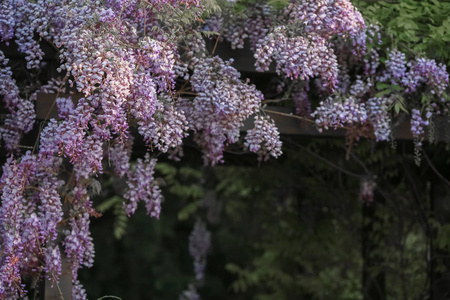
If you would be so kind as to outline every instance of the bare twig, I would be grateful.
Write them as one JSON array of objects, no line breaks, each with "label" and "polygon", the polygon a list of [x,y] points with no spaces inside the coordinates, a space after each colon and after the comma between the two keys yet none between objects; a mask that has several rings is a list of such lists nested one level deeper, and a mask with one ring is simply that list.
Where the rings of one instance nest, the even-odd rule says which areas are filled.
[{"label": "bare twig", "polygon": [[449,186],[450,186],[450,181],[445,178],[436,168],[429,158],[425,151],[422,151],[423,154],[426,160],[430,167],[441,180]]},{"label": "bare twig", "polygon": [[363,176],[362,174],[358,174],[347,170],[332,162],[328,160],[314,152],[303,146],[291,140],[285,140],[290,143],[296,147],[299,148],[304,151],[329,165],[338,170],[350,176],[358,178],[362,178]]}]

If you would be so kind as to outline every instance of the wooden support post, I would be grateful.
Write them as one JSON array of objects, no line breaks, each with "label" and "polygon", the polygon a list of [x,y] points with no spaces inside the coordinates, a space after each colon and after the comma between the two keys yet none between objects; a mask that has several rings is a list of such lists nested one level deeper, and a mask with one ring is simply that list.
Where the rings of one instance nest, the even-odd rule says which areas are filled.
[{"label": "wooden support post", "polygon": [[[450,298],[450,253],[443,249],[439,249],[437,241],[437,230],[433,229],[431,238],[433,242],[431,243],[430,256],[430,300],[444,300]],[[441,226],[448,224],[450,217],[450,212],[448,204],[449,188],[442,180],[437,178],[432,182],[431,195],[431,214]]]},{"label": "wooden support post", "polygon": [[379,238],[380,232],[376,232],[374,229],[376,223],[380,221],[376,214],[377,206],[382,205],[378,199],[368,205],[364,204],[362,210],[363,217],[362,238],[362,251],[363,265],[362,284],[364,300],[386,300],[385,285],[385,275],[383,270],[381,269],[383,262],[383,257],[375,252],[379,246]]},{"label": "wooden support post", "polygon": [[56,98],[67,98],[71,97],[75,105],[79,99],[83,97],[83,94],[79,93],[69,94],[59,93],[61,94],[51,93],[37,93],[36,110],[36,118],[39,120],[48,120],[52,118],[58,119],[58,113],[56,103]]}]

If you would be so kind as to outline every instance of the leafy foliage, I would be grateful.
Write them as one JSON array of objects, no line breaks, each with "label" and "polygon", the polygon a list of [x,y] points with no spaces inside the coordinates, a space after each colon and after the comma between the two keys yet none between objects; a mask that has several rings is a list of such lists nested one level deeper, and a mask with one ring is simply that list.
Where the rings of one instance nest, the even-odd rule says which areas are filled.
[{"label": "leafy foliage", "polygon": [[383,26],[390,40],[385,42],[388,47],[395,48],[397,47],[409,49],[419,54],[422,53],[426,55],[450,63],[450,57],[447,50],[449,45],[450,21],[448,17],[450,13],[450,3],[447,1],[429,0],[425,1],[403,0],[395,1],[365,1],[355,1],[356,5],[361,8],[363,15],[370,20],[378,22]]}]

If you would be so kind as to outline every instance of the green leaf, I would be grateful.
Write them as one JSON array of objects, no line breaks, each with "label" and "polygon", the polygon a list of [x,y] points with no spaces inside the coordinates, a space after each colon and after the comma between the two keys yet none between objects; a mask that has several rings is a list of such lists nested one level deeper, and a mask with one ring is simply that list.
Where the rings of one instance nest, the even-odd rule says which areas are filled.
[{"label": "green leaf", "polygon": [[397,102],[396,104],[395,102],[394,109],[397,114],[400,112],[401,108],[401,104]]},{"label": "green leaf", "polygon": [[126,232],[126,230],[128,223],[128,218],[125,211],[122,206],[122,202],[117,202],[114,208],[114,212],[115,218],[113,227],[114,235],[117,239],[121,239]]},{"label": "green leaf", "polygon": [[199,207],[199,203],[200,202],[196,201],[194,202],[193,202],[184,207],[183,209],[179,211],[178,216],[178,220],[182,221],[188,219],[190,215],[194,214],[197,211]]},{"label": "green leaf", "polygon": [[383,90],[388,88],[392,85],[380,82],[377,82],[376,87],[379,90]]},{"label": "green leaf", "polygon": [[185,167],[181,167],[183,168],[180,168],[179,172],[181,176],[184,176],[188,178],[197,179],[201,179],[203,175],[201,170],[192,168]]},{"label": "green leaf", "polygon": [[439,228],[436,241],[439,248],[444,249],[450,247],[450,224],[445,224]]},{"label": "green leaf", "polygon": [[392,84],[391,87],[392,90],[399,91],[403,91],[404,89],[404,88],[395,84]]},{"label": "green leaf", "polygon": [[268,4],[272,6],[276,9],[278,10],[283,8],[287,6],[288,6],[289,2],[288,0],[269,0],[268,3]]},{"label": "green leaf", "polygon": [[390,89],[386,89],[386,90],[381,91],[377,93],[376,92],[376,97],[382,97],[386,95],[391,93],[392,91]]},{"label": "green leaf", "polygon": [[181,197],[189,197],[198,198],[202,196],[204,191],[202,187],[201,186],[196,184],[188,185],[177,184],[172,186],[171,185],[170,192]]},{"label": "green leaf", "polygon": [[214,35],[219,36],[217,35],[221,35],[217,32],[213,31],[202,31],[201,33],[207,37],[209,38],[210,37]]},{"label": "green leaf", "polygon": [[404,20],[404,21],[400,23],[405,29],[414,30],[418,30],[419,28],[416,23],[415,23],[411,20]]},{"label": "green leaf", "polygon": [[105,212],[107,210],[111,208],[119,202],[120,203],[122,203],[124,199],[119,196],[114,196],[110,198],[97,205],[96,209],[101,212]]}]

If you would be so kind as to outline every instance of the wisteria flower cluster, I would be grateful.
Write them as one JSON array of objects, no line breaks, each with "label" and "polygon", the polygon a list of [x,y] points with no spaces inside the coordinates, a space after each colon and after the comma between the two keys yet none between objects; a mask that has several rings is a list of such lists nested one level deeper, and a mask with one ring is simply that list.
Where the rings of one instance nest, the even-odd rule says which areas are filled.
[{"label": "wisteria flower cluster", "polygon": [[306,0],[304,1],[293,1],[287,9],[288,22],[294,24],[294,29],[283,26],[276,27],[273,32],[257,43],[255,55],[257,70],[262,71],[268,70],[271,60],[275,60],[278,74],[282,73],[293,80],[299,78],[303,80],[314,77],[321,76],[326,86],[332,90],[336,87],[338,73],[337,60],[329,40],[334,36],[349,36],[355,38],[360,35],[365,26],[362,16],[348,0]]},{"label": "wisteria flower cluster", "polygon": [[[223,16],[221,22],[217,23],[216,30],[218,32],[222,32],[225,39],[231,43],[232,50],[237,48],[241,49],[244,48],[246,38],[248,38],[249,46],[252,51],[256,49],[258,42],[266,36],[273,22],[274,11],[270,5],[263,3],[256,3],[252,5],[247,6],[245,15],[240,15],[236,17],[234,14]],[[230,21],[226,23],[223,22],[223,17]]]},{"label": "wisteria flower cluster", "polygon": [[381,76],[379,76],[379,81],[387,81],[391,79],[392,83],[403,86],[407,93],[412,93],[418,90],[422,86],[426,86],[430,93],[439,97],[439,101],[446,101],[442,96],[445,90],[447,89],[449,81],[449,76],[445,65],[437,63],[434,59],[420,58],[413,60],[407,61],[405,54],[397,50],[391,50],[388,54],[388,58],[385,63],[386,67],[385,73]]},{"label": "wisteria flower cluster", "polygon": [[[422,144],[425,127],[429,125],[433,114],[440,114],[446,110],[447,103],[448,75],[445,65],[439,64],[434,59],[422,58],[416,58],[396,48],[390,50],[382,51],[380,46],[382,43],[380,26],[369,24],[366,29],[354,38],[352,44],[353,49],[349,48],[349,44],[341,40],[335,42],[339,65],[339,82],[337,86],[344,99],[352,98],[350,107],[344,109],[340,106],[348,100],[327,102],[328,100],[320,103],[315,112],[311,115],[319,126],[325,128],[347,126],[366,136],[374,136],[377,141],[388,141],[392,136],[392,129],[400,115],[404,113],[411,113],[411,130],[416,142],[416,146],[420,148]],[[355,48],[363,64],[350,54]],[[360,116],[367,115],[355,123],[354,116],[358,113],[354,111],[358,111]],[[321,87],[316,85],[320,96],[326,96]],[[420,111],[426,111],[425,120],[421,116]],[[360,46],[365,44],[370,45],[367,49]],[[371,134],[366,134],[368,129]]]},{"label": "wisteria flower cluster", "polygon": [[[0,2],[0,41],[6,46],[14,43],[24,56],[27,71],[34,76],[45,68],[43,42],[57,51],[61,79],[44,85],[37,81],[23,84],[16,81],[12,65],[0,50],[0,97],[7,114],[0,128],[0,135],[8,155],[0,180],[0,299],[15,299],[27,297],[22,277],[26,274],[58,283],[63,261],[69,261],[72,273],[74,299],[86,299],[86,293],[78,279],[78,269],[93,265],[95,250],[89,230],[91,216],[97,216],[88,187],[100,173],[112,173],[126,183],[123,208],[129,216],[136,211],[139,201],[143,202],[150,216],[158,218],[161,212],[162,195],[155,179],[156,156],[165,153],[170,157],[181,157],[183,141],[190,134],[202,152],[205,164],[214,165],[223,162],[224,152],[230,144],[239,142],[244,121],[254,115],[254,128],[248,131],[243,143],[245,148],[257,154],[260,161],[281,155],[280,135],[273,121],[261,113],[262,94],[232,66],[232,60],[226,61],[208,50],[202,30],[216,31],[235,48],[248,47],[254,52],[256,70],[269,71],[274,61],[276,71],[285,81],[301,87],[289,91],[300,115],[313,117],[319,129],[364,126],[373,130],[376,141],[387,141],[391,135],[392,119],[400,113],[399,109],[392,111],[395,95],[400,94],[410,101],[402,108],[411,112],[411,131],[420,144],[433,113],[438,113],[445,104],[448,76],[445,66],[427,58],[414,59],[397,49],[384,53],[380,49],[380,26],[366,26],[360,14],[348,0],[293,0],[284,8],[276,10],[269,4],[258,1],[249,5],[243,14],[233,14],[233,1],[223,4],[224,12],[203,20],[202,12],[214,12],[212,1],[190,0],[112,0],[98,1],[76,0],[46,1],[9,0]],[[55,93],[58,119],[45,120],[38,141],[31,151],[23,153],[20,139],[35,126],[35,102],[38,92]],[[190,251],[194,258],[195,273],[198,280],[203,278],[210,236],[204,225],[196,224],[192,234]],[[135,161],[131,160],[135,132],[140,134],[146,146],[146,153]],[[311,90],[324,99],[311,115],[309,80],[315,78]],[[194,286],[182,295],[190,299],[200,298]],[[77,101],[59,94],[76,91],[83,96]],[[373,184],[364,187],[366,198],[370,200]],[[422,104],[413,98],[420,92],[425,98]],[[64,176],[62,170],[70,170],[70,176]],[[339,93],[328,96],[337,87]],[[366,48],[366,41],[374,46]]]},{"label": "wisteria flower cluster", "polygon": [[255,55],[258,71],[264,71],[268,70],[273,58],[277,63],[276,70],[278,74],[285,74],[287,78],[305,80],[313,77],[320,76],[325,80],[324,84],[333,90],[337,82],[338,71],[337,60],[332,48],[327,45],[327,40],[319,36],[305,37],[301,36],[293,37],[287,37],[284,31],[287,28],[279,27],[276,32],[268,35],[258,43]]},{"label": "wisteria flower cluster", "polygon": [[147,153],[144,160],[138,159],[134,170],[128,170],[128,179],[127,183],[130,188],[124,196],[129,202],[124,204],[124,207],[128,215],[133,214],[137,208],[138,203],[141,199],[145,204],[148,214],[154,217],[159,218],[161,207],[162,198],[161,191],[154,179],[154,168],[156,164],[156,160],[150,158]]},{"label": "wisteria flower cluster", "polygon": [[[154,175],[157,154],[166,153],[171,157],[181,154],[183,141],[190,133],[202,151],[205,164],[220,164],[228,145],[239,141],[244,121],[252,115],[260,115],[263,94],[241,76],[231,64],[208,51],[201,30],[212,30],[220,33],[236,47],[244,46],[247,37],[260,70],[266,70],[275,59],[277,72],[291,79],[322,78],[325,87],[335,88],[339,71],[330,40],[336,35],[354,37],[365,27],[360,15],[347,0],[293,2],[288,9],[277,10],[265,3],[254,3],[246,11],[248,17],[224,25],[225,18],[215,15],[204,22],[201,14],[216,12],[213,1],[189,0],[111,0],[101,1],[71,0],[51,1],[8,0],[0,2],[0,41],[6,46],[15,43],[18,51],[24,55],[25,65],[34,82],[18,83],[8,58],[0,51],[0,97],[7,113],[0,127],[0,134],[8,156],[0,180],[0,299],[15,299],[27,297],[22,277],[26,273],[36,278],[45,278],[57,284],[61,274],[63,261],[68,261],[72,272],[73,299],[86,299],[86,294],[78,278],[79,268],[92,266],[95,252],[89,229],[91,217],[100,215],[93,208],[91,186],[101,172],[111,173],[126,182],[123,208],[129,216],[134,213],[140,201],[144,202],[148,215],[158,218],[161,211],[162,194]],[[260,160],[281,156],[280,137],[273,120],[259,116],[255,118],[255,128],[247,132],[244,145],[249,151],[256,152]],[[59,118],[44,121],[39,131],[39,139],[30,152],[22,153],[21,138],[35,126],[35,104],[38,92],[53,93]],[[331,99],[324,104],[335,108],[335,115],[320,108],[316,115],[323,126],[337,126],[346,122],[362,122],[368,118],[362,112],[364,105],[350,97],[336,107]],[[46,68],[42,46],[45,42],[57,52],[60,78],[41,83],[36,75]],[[411,68],[435,88],[439,95],[445,78],[439,66],[419,61]],[[209,236],[203,227],[196,225],[192,239],[203,234],[203,248],[191,250],[196,262],[197,277],[201,280]],[[146,154],[132,162],[133,132],[140,133],[146,146]],[[306,114],[310,112],[306,91],[298,91],[296,98]],[[291,20],[284,26],[279,26],[280,20]],[[195,298],[197,294],[194,288],[189,295]]]},{"label": "wisteria flower cluster", "polygon": [[296,110],[296,114],[307,117],[310,116],[311,112],[311,103],[308,97],[307,86],[304,87],[295,89],[292,94],[292,97],[295,104]]},{"label": "wisteria flower cluster", "polygon": [[377,141],[389,141],[391,133],[391,128],[389,110],[393,101],[389,98],[374,97],[369,99],[366,103],[368,118],[374,128],[374,134]]},{"label": "wisteria flower cluster", "polygon": [[204,274],[206,266],[206,257],[209,250],[211,246],[211,233],[207,229],[205,223],[199,220],[197,220],[191,233],[189,237],[189,252],[194,260],[194,270],[196,281],[202,283],[204,279],[205,274]]},{"label": "wisteria flower cluster", "polygon": [[281,154],[281,143],[279,139],[279,134],[278,130],[275,126],[274,121],[268,117],[257,116],[255,122],[255,127],[247,132],[245,139],[245,145],[250,151],[258,154],[259,161],[266,160],[271,156],[278,158]]},{"label": "wisteria flower cluster", "polygon": [[231,62],[225,62],[217,56],[216,57],[204,59],[195,59],[195,63],[196,67],[191,77],[191,82],[192,88],[197,94],[193,101],[186,99],[181,99],[178,109],[184,111],[190,127],[194,132],[194,138],[199,146],[205,150],[203,155],[205,164],[216,164],[221,162],[226,144],[238,142],[240,134],[240,129],[243,125],[243,121],[253,114],[257,111],[263,98],[262,93],[255,89],[255,87],[241,81],[239,72],[231,66]]},{"label": "wisteria flower cluster", "polygon": [[387,74],[392,77],[392,81],[395,85],[396,80],[401,80],[406,74],[407,69],[406,66],[406,55],[398,50],[394,50],[389,52],[388,56],[388,60],[386,60],[385,65],[386,63]]},{"label": "wisteria flower cluster", "polygon": [[320,103],[320,106],[311,115],[315,120],[316,123],[319,127],[319,132],[323,128],[325,129],[343,127],[346,125],[361,124],[367,121],[368,118],[366,109],[364,103],[361,103],[352,96],[349,96],[342,99],[330,97],[326,100]]},{"label": "wisteria flower cluster", "polygon": [[[3,167],[3,174],[0,180],[1,196],[2,204],[0,208],[0,230],[2,245],[2,254],[0,258],[0,297],[5,298],[14,298],[18,295],[24,297],[25,291],[21,279],[22,272],[37,273],[44,271],[48,278],[53,281],[57,278],[61,271],[59,247],[55,245],[58,225],[63,216],[61,199],[57,191],[64,183],[54,175],[56,165],[54,160],[47,161],[45,157],[32,155],[28,152],[18,160],[10,157]],[[45,266],[39,265],[40,260],[49,262]],[[27,201],[28,196],[36,201]]]},{"label": "wisteria flower cluster", "polygon": [[[108,1],[104,4],[97,2],[68,0],[56,2],[40,0],[41,1],[3,1],[0,16],[1,41],[9,43],[14,41],[18,46],[18,51],[24,53],[28,69],[40,69],[43,53],[35,33],[59,50],[61,64],[59,71],[66,72],[66,79],[40,87],[29,97],[24,97],[15,81],[7,59],[0,51],[0,76],[1,98],[9,113],[0,131],[7,150],[12,156],[4,166],[1,179],[0,236],[3,251],[0,257],[0,299],[26,296],[20,275],[28,272],[40,277],[41,273],[56,284],[61,273],[62,259],[70,262],[74,286],[73,299],[82,299],[86,296],[77,278],[79,268],[92,266],[94,251],[89,229],[90,217],[95,214],[87,187],[90,178],[103,171],[105,157],[109,156],[115,160],[113,164],[118,176],[125,177],[129,187],[124,196],[128,200],[124,207],[129,214],[133,213],[138,201],[144,201],[150,216],[159,217],[161,196],[152,174],[156,161],[147,156],[130,169],[130,126],[137,126],[149,146],[165,152],[180,145],[187,132],[187,124],[183,112],[176,109],[175,101],[166,94],[173,92],[176,76],[175,67],[178,56],[174,44],[168,41],[166,34],[156,33],[145,27],[157,24],[157,13],[168,5],[187,8],[201,5],[198,1],[155,2],[152,10],[141,1]],[[40,146],[26,155],[20,155],[20,137],[35,126],[34,100],[38,91],[58,94],[64,91],[67,77],[70,84],[85,96],[75,104],[70,98],[55,97],[60,120],[50,119],[40,134]],[[73,174],[72,180],[59,176],[66,163],[72,164]],[[62,211],[62,197],[68,205],[67,213]],[[144,15],[148,18],[149,24],[139,22]],[[111,151],[105,151],[109,145],[113,145]]]},{"label": "wisteria flower cluster", "polygon": [[9,113],[6,117],[4,124],[0,129],[0,135],[3,139],[5,143],[6,149],[9,153],[17,152],[20,140],[24,133],[28,133],[33,127],[35,118],[34,105],[32,101],[33,97],[26,99],[20,96],[20,93],[15,80],[13,79],[12,75],[11,67],[7,65],[9,61],[0,50],[0,96],[2,96],[5,107],[8,109]]},{"label": "wisteria flower cluster", "polygon": [[348,0],[306,0],[302,1],[294,1],[288,8],[290,21],[294,23],[299,23],[303,25],[306,33],[314,35],[319,35],[327,39],[334,35],[341,35],[345,37],[347,35],[353,37],[360,34],[361,29],[365,28],[365,24],[361,14]]},{"label": "wisteria flower cluster", "polygon": [[419,139],[419,147],[421,144],[422,139],[423,141],[423,136],[425,132],[424,127],[429,125],[429,121],[427,119],[431,118],[431,113],[427,111],[427,118],[426,120],[422,119],[420,111],[421,110],[415,109],[412,110],[411,123],[411,131],[413,135],[416,139]]}]

